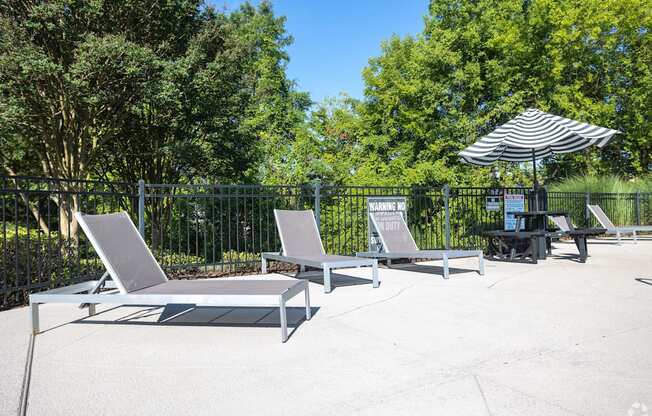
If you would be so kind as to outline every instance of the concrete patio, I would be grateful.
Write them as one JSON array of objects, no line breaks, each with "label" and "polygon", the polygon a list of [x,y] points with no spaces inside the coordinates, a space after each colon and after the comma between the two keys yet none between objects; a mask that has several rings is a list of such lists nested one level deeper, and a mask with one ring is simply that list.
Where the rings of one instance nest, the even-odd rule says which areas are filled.
[{"label": "concrete patio", "polygon": [[[277,311],[265,308],[251,309],[200,308],[176,317],[184,308],[98,307],[99,314],[90,318],[74,306],[46,305],[41,308],[41,327],[44,332],[36,337],[28,405],[30,415],[144,415],[148,414],[209,415],[623,415],[642,415],[645,403],[652,415],[652,240],[618,246],[605,239],[590,243],[591,257],[585,265],[564,257],[577,252],[573,244],[555,243],[554,256],[536,265],[486,262],[486,277],[476,274],[477,259],[453,260],[450,280],[441,279],[437,262],[380,270],[381,287],[373,290],[369,282],[354,278],[335,279],[334,293],[325,295],[319,282],[310,283],[314,318],[301,324],[285,345],[280,342]],[[18,308],[0,313],[2,376],[0,380],[0,415],[11,415],[17,412],[29,340],[28,309]],[[340,270],[341,274],[369,278],[369,269]],[[304,312],[299,307],[290,311],[289,322],[300,322]],[[290,305],[301,306],[300,296]],[[269,278],[290,278],[279,274]]]}]

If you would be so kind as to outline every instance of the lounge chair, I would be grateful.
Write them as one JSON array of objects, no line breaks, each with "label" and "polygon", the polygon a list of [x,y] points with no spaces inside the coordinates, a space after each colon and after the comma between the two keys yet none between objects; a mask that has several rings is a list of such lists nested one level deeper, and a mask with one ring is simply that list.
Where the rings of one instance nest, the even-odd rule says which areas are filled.
[{"label": "lounge chair", "polygon": [[600,235],[605,233],[607,229],[600,228],[576,229],[568,217],[559,215],[561,216],[551,216],[549,217],[559,229],[561,233],[560,237],[565,235],[573,238],[579,252],[580,262],[585,263],[588,256],[588,250],[587,241],[588,237]]},{"label": "lounge chair", "polygon": [[405,221],[400,213],[370,213],[370,218],[381,240],[382,248],[380,252],[359,252],[356,256],[380,259],[385,259],[391,264],[392,259],[406,258],[411,259],[443,259],[443,278],[449,279],[449,259],[456,258],[462,258],[477,257],[479,262],[479,274],[484,276],[484,263],[483,252],[480,250],[420,250],[413,238]]},{"label": "lounge chair", "polygon": [[266,252],[262,254],[262,274],[267,273],[267,262],[271,260],[299,265],[302,271],[306,266],[323,270],[324,293],[331,293],[331,269],[367,266],[372,266],[372,279],[374,288],[379,287],[379,283],[376,259],[363,259],[349,256],[331,255],[326,254],[320,237],[313,210],[281,210],[275,209],[274,213],[283,251],[279,253]]},{"label": "lounge chair", "polygon": [[618,244],[621,244],[621,235],[626,234],[632,234],[634,242],[635,244],[637,241],[637,232],[652,232],[652,226],[637,226],[633,225],[616,227],[599,205],[587,205],[588,208],[598,221],[606,230],[606,234],[612,235],[616,235]]},{"label": "lounge chair", "polygon": [[257,306],[279,306],[282,343],[288,339],[286,311],[286,301],[303,292],[305,296],[306,318],[311,316],[308,284],[304,281],[280,280],[169,280],[154,257],[127,214],[123,212],[105,215],[84,215],[78,212],[75,216],[104,265],[107,271],[100,280],[85,282],[29,295],[33,334],[39,333],[39,305],[47,303],[63,303],[87,305],[89,317],[95,314],[95,305],[102,303],[125,305],[148,305],[163,306],[171,304],[187,304],[207,306],[250,307]]}]

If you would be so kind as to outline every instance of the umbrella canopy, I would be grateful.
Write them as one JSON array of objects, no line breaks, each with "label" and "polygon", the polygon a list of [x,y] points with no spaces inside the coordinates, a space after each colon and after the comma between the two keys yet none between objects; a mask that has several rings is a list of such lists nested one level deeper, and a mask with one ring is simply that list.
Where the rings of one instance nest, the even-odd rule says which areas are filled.
[{"label": "umbrella canopy", "polygon": [[539,159],[555,154],[568,153],[584,149],[592,145],[603,147],[618,131],[572,120],[543,112],[536,109],[529,109],[496,129],[459,153],[462,159],[469,163],[486,166],[498,161],[520,162]]}]

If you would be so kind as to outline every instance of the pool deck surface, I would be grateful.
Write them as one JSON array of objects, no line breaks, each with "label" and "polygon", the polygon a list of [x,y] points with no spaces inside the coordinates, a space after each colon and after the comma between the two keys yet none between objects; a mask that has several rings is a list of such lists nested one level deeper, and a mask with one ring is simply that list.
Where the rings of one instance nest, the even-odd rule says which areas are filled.
[{"label": "pool deck surface", "polygon": [[[589,248],[591,256],[585,265],[566,257],[577,253],[573,244],[556,242],[552,257],[535,265],[486,261],[486,276],[478,276],[476,259],[451,260],[451,279],[443,280],[439,261],[380,269],[381,287],[371,288],[369,268],[337,270],[332,294],[324,294],[315,273],[308,272],[314,317],[304,323],[301,295],[290,301],[289,323],[301,323],[285,345],[280,340],[278,311],[270,308],[198,308],[181,315],[185,307],[98,307],[99,314],[89,318],[74,305],[45,305],[41,307],[41,334],[36,336],[27,412],[31,415],[488,415],[652,415],[652,238],[633,244],[630,240],[619,246],[608,240],[591,241]],[[28,308],[17,308],[0,313],[0,362],[0,415],[17,415],[29,338]],[[292,278],[284,275],[270,275],[266,278]]]}]

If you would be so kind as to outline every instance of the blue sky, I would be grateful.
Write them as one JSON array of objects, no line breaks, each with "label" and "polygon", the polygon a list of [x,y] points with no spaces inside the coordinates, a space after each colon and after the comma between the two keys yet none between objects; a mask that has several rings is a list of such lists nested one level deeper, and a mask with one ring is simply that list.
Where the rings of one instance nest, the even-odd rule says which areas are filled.
[{"label": "blue sky", "polygon": [[[370,57],[379,55],[381,42],[394,34],[403,35],[420,33],[423,28],[423,15],[427,13],[428,0],[272,0],[275,14],[287,16],[286,29],[294,39],[294,44],[287,49],[291,59],[288,68],[288,75],[297,82],[300,90],[309,92],[313,101],[320,101],[326,97],[336,97],[341,92],[345,92],[354,97],[362,98],[364,87],[361,74]],[[234,9],[243,1],[239,0],[209,0],[211,4],[218,8]],[[251,2],[258,5],[259,0]]]}]

